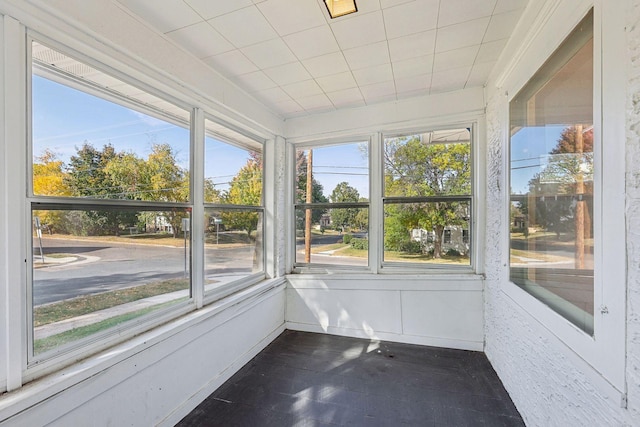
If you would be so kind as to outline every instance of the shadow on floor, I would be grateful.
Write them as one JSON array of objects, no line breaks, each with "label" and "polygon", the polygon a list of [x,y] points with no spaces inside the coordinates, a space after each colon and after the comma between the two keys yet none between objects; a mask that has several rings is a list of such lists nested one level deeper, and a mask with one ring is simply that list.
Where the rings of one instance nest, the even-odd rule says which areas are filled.
[{"label": "shadow on floor", "polygon": [[520,416],[486,357],[483,353],[368,340],[293,331],[286,331],[267,347],[181,421],[178,426],[349,426],[525,426]]}]

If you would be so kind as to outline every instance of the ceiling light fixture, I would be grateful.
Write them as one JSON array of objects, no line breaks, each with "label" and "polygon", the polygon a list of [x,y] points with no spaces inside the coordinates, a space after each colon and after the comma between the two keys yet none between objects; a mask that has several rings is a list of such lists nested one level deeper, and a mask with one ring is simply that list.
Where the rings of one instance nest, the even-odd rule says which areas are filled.
[{"label": "ceiling light fixture", "polygon": [[357,8],[355,0],[324,0],[324,2],[332,19],[352,13],[356,12]]}]

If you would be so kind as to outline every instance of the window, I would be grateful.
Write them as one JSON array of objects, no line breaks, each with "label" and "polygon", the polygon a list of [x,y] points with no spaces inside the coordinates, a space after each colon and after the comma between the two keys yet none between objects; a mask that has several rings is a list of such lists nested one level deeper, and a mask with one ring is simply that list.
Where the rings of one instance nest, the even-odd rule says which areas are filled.
[{"label": "window", "polygon": [[384,261],[386,265],[414,263],[431,266],[470,266],[470,244],[467,232],[465,239],[464,230],[469,230],[472,210],[471,176],[471,132],[469,128],[442,130],[385,137],[383,151],[384,173]]},{"label": "window", "polygon": [[205,119],[205,181],[204,185],[205,217],[205,293],[210,294],[226,288],[240,280],[255,276],[264,278],[263,229],[264,225],[263,198],[263,161],[262,144],[243,135],[222,127],[212,120]]},{"label": "window", "polygon": [[513,282],[589,334],[593,333],[594,295],[594,166],[593,101],[594,97],[593,14],[591,11],[531,79],[510,102],[510,183],[511,187],[510,238],[510,277]]},{"label": "window", "polygon": [[27,200],[32,216],[32,252],[30,281],[29,362],[37,362],[64,351],[84,345],[143,321],[150,321],[191,300],[191,249],[190,222],[192,207],[190,172],[190,112],[148,92],[125,82],[46,45],[33,41],[32,45],[31,108],[31,150],[32,154],[30,194]]},{"label": "window", "polygon": [[295,168],[295,264],[299,265],[368,266],[369,204],[369,176],[368,143],[357,142],[353,143],[318,147],[300,148],[296,149]]}]

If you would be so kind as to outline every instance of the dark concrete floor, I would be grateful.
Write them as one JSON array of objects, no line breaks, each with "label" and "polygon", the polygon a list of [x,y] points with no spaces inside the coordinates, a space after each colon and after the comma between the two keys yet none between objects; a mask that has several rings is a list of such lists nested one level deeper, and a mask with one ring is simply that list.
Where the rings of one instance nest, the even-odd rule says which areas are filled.
[{"label": "dark concrete floor", "polygon": [[524,426],[523,421],[486,357],[483,353],[385,342],[292,331],[286,331],[182,420],[177,426],[278,426],[400,426]]}]

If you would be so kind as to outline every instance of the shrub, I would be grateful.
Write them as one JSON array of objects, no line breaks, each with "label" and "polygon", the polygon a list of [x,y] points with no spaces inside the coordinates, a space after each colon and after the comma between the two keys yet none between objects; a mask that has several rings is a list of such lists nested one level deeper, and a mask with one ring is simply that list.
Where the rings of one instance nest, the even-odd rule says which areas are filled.
[{"label": "shrub", "polygon": [[351,239],[351,244],[352,248],[362,250],[368,250],[368,239],[360,238],[355,238]]},{"label": "shrub", "polygon": [[350,244],[353,238],[354,237],[350,234],[345,234],[343,237],[343,243],[346,244]]},{"label": "shrub", "polygon": [[418,254],[422,253],[422,249],[420,244],[421,243],[413,240],[407,240],[400,242],[398,245],[398,251],[413,254]]},{"label": "shrub", "polygon": [[447,250],[446,255],[449,256],[453,257],[457,257],[461,256],[461,253],[457,250],[453,248],[451,248]]}]

